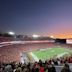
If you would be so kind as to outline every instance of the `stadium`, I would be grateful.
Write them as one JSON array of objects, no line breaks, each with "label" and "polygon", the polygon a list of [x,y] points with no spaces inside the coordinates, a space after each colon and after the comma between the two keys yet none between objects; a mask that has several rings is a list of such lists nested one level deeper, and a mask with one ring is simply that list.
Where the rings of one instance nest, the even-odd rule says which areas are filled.
[{"label": "stadium", "polygon": [[0,0],[0,72],[72,72],[72,0]]},{"label": "stadium", "polygon": [[[60,72],[58,71],[59,69],[62,69],[62,67],[61,66],[64,64],[64,62],[66,62],[70,64],[70,67],[71,67],[71,63],[72,63],[72,46],[70,41],[72,40],[67,40],[68,42],[70,42],[70,44],[63,44],[63,43],[60,43],[58,42],[56,43],[55,40],[52,39],[49,39],[49,40],[31,40],[31,41],[28,41],[28,40],[26,41],[23,40],[23,41],[17,41],[16,40],[14,41],[14,39],[13,40],[9,38],[8,38],[6,40],[4,39],[3,42],[1,37],[1,42],[0,42],[0,63],[12,63],[13,62],[19,63],[19,62],[23,64],[26,63],[26,64],[30,62],[31,63],[39,62],[41,60],[42,62],[48,61],[49,66],[51,63],[54,64],[53,61],[57,60],[56,61],[59,61],[60,63],[59,63],[59,66],[56,67],[57,68],[57,72]],[[55,64],[55,65],[58,65],[58,64]],[[57,67],[59,67],[59,69]],[[9,40],[7,41],[7,40]],[[5,37],[4,37],[5,38]],[[4,40],[5,40],[5,41]],[[60,66],[60,67],[59,67]],[[72,69],[72,68],[71,69]]]}]

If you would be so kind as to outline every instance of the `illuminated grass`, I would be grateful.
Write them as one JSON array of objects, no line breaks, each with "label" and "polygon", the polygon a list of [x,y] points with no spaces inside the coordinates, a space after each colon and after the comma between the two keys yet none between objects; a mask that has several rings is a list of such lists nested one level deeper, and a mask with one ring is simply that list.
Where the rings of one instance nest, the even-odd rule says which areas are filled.
[{"label": "illuminated grass", "polygon": [[36,55],[37,58],[40,59],[44,60],[49,59],[54,57],[61,56],[63,55],[72,53],[72,51],[68,49],[62,48],[52,48],[48,49],[42,50],[31,52],[35,55]]}]

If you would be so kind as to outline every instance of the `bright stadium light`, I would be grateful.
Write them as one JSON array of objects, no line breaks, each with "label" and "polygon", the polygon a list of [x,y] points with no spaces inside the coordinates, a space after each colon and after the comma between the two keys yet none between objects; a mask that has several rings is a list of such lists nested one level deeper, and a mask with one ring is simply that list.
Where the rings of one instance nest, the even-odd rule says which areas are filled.
[{"label": "bright stadium light", "polygon": [[11,31],[9,32],[8,33],[8,34],[13,35],[15,35],[15,33]]},{"label": "bright stadium light", "polygon": [[39,36],[40,35],[33,34],[32,38],[33,37],[34,38],[38,38]]}]

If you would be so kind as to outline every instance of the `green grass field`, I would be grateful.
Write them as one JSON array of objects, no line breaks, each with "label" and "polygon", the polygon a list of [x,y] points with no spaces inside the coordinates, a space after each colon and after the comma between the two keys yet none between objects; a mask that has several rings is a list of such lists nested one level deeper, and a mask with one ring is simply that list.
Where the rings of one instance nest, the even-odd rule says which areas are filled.
[{"label": "green grass field", "polygon": [[72,50],[71,50],[64,48],[49,48],[47,49],[39,49],[41,50],[31,52],[32,57],[35,59],[39,60],[40,59],[44,60],[49,59],[55,57],[61,57],[65,55],[70,55],[68,54],[72,53]]}]

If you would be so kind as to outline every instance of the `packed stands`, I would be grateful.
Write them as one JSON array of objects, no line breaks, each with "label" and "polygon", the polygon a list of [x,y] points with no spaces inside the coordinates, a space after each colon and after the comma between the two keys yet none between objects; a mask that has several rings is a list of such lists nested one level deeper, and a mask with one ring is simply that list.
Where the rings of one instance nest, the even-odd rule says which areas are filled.
[{"label": "packed stands", "polygon": [[[58,45],[60,44],[48,43],[37,43],[31,44],[33,43],[30,43],[26,44],[16,44],[12,45],[4,46],[0,48],[0,62],[4,62],[2,61],[6,62],[13,61],[18,61],[19,63],[20,59],[20,53],[31,50],[35,50],[45,48],[53,48],[57,46],[60,46]],[[67,45],[59,45],[61,46],[66,48],[70,48],[71,50],[72,46]]]},{"label": "packed stands", "polygon": [[[39,62],[29,63],[26,64],[25,62],[24,64],[20,63],[13,62],[7,63],[0,63],[0,72],[72,72],[71,69],[70,65],[68,63],[64,63],[64,67],[63,65],[58,65],[57,62],[59,60],[55,61],[54,60],[54,64],[52,63],[53,64],[48,63],[51,61],[47,62],[49,61],[42,62],[44,61],[39,60]],[[58,69],[58,67],[59,67],[59,68]]]},{"label": "packed stands", "polygon": [[20,57],[19,59],[20,55],[20,53],[21,53],[25,51],[37,49],[50,47],[55,46],[51,43],[48,44],[48,43],[43,44],[45,43],[41,43],[39,44],[28,44],[22,45],[24,44],[20,45],[22,44],[16,45],[11,45],[3,47],[0,48],[0,61],[5,61],[3,62],[9,61],[7,62],[15,60],[13,61],[19,61]]},{"label": "packed stands", "polygon": [[4,42],[13,41],[15,39],[12,37],[0,37],[0,42]]}]

